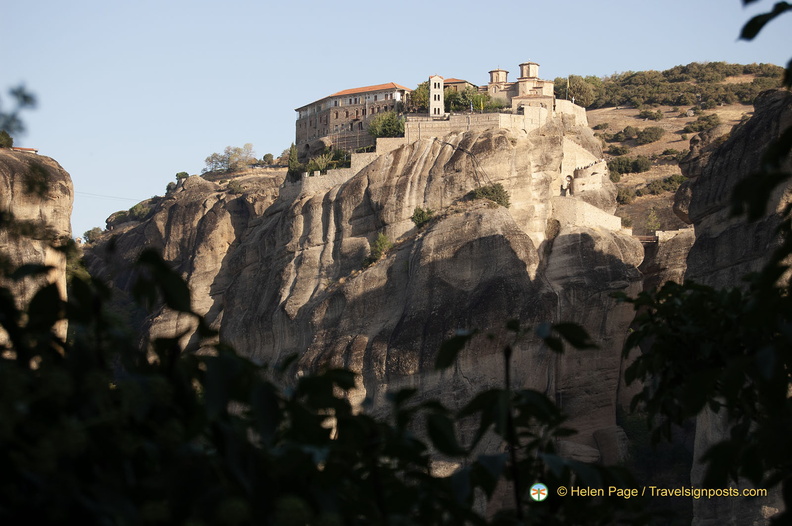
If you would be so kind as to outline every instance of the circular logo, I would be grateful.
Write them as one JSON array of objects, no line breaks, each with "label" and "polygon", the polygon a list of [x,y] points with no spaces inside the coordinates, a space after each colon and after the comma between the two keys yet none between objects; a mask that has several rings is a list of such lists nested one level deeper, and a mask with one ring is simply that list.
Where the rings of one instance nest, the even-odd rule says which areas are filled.
[{"label": "circular logo", "polygon": [[543,483],[537,483],[530,487],[530,497],[535,501],[541,501],[545,500],[548,496],[548,489]]}]

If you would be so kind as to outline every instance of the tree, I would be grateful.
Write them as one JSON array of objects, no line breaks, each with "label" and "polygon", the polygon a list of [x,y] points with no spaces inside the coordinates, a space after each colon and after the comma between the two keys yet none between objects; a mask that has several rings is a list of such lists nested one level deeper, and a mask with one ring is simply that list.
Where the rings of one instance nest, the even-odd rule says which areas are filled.
[{"label": "tree", "polygon": [[370,254],[364,263],[367,266],[374,263],[383,257],[386,252],[392,248],[393,244],[384,233],[379,233],[375,241],[370,244]]},{"label": "tree", "polygon": [[294,143],[292,143],[288,152],[288,174],[293,175],[299,174],[304,171],[304,167],[299,161],[298,152],[297,148]]},{"label": "tree", "polygon": [[83,239],[86,243],[91,244],[97,241],[103,232],[103,231],[100,227],[95,227],[83,233]]},{"label": "tree", "polygon": [[596,100],[595,87],[582,77],[575,75],[571,75],[567,78],[555,78],[554,88],[557,98],[561,98],[569,100],[574,100],[575,104],[585,107],[589,106]]},{"label": "tree", "polygon": [[662,138],[665,133],[665,131],[662,127],[652,126],[639,131],[636,136],[636,143],[639,145],[648,144],[657,141]]},{"label": "tree", "polygon": [[0,148],[11,148],[13,145],[13,138],[4,130],[0,130]]},{"label": "tree", "polygon": [[654,232],[660,229],[661,225],[658,216],[654,207],[652,207],[648,213],[645,222],[645,227],[647,231]]},{"label": "tree", "polygon": [[263,156],[262,161],[265,165],[270,165],[274,164],[274,157],[272,153],[268,153]]},{"label": "tree", "polygon": [[227,146],[222,154],[214,153],[207,157],[205,160],[206,167],[203,172],[214,171],[235,171],[243,169],[256,161],[252,143],[248,143],[241,147],[235,147]]},{"label": "tree", "polygon": [[9,89],[9,96],[16,101],[13,109],[9,111],[3,110],[2,99],[0,99],[0,131],[4,131],[11,135],[24,133],[25,129],[24,124],[19,115],[22,110],[36,107],[36,98],[32,93],[28,92],[24,85],[20,85],[16,87]]},{"label": "tree", "polygon": [[368,128],[368,132],[373,138],[388,137],[404,137],[404,120],[398,116],[394,111],[386,111],[378,114],[369,121]]},{"label": "tree", "polygon": [[479,187],[472,191],[470,195],[474,199],[488,199],[507,209],[510,205],[510,195],[500,182],[492,184]]},{"label": "tree", "polygon": [[408,111],[412,113],[427,113],[429,110],[429,81],[422,82],[408,95]]},{"label": "tree", "polygon": [[421,228],[427,224],[432,218],[434,214],[434,211],[430,209],[424,209],[420,207],[416,207],[412,216],[411,215],[411,219],[417,228]]}]

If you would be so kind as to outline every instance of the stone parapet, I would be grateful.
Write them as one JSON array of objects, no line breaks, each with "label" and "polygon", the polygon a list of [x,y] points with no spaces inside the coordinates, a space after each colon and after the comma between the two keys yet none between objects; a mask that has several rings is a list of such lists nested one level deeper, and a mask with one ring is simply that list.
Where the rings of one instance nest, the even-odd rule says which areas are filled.
[{"label": "stone parapet", "polygon": [[562,226],[582,226],[595,228],[598,227],[613,231],[617,230],[621,230],[621,218],[606,212],[588,203],[573,197],[554,197],[551,199],[553,208],[552,217],[560,222]]}]

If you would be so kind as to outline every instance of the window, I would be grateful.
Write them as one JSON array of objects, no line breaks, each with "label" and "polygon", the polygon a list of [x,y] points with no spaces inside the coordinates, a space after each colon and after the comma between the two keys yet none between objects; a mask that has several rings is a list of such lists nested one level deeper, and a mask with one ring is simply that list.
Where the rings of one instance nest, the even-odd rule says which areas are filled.
[{"label": "window", "polygon": [[363,108],[362,113],[363,116],[367,115],[366,114],[366,110],[367,109]]},{"label": "window", "polygon": [[337,110],[335,113],[335,119],[338,119],[339,115],[339,113]]},{"label": "window", "polygon": [[378,96],[376,95],[374,95],[373,100],[376,101],[378,100]]},{"label": "window", "polygon": [[364,123],[360,122],[358,124],[358,130],[362,130],[363,128],[363,124]]}]

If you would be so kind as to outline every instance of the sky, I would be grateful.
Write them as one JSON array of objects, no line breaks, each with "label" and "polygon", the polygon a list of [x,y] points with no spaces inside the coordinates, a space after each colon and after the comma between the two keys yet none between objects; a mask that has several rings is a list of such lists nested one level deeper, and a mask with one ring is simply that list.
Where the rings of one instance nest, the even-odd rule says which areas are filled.
[{"label": "sky", "polygon": [[691,62],[770,63],[785,66],[792,55],[792,17],[784,15],[767,26],[753,42],[737,40],[742,26],[752,15],[771,10],[775,0],[760,0],[745,9],[741,0],[569,0],[565,2],[528,0],[489,2],[430,0],[373,1],[369,2],[204,0],[0,0],[0,32],[5,47],[0,66],[0,110],[10,110],[9,88],[24,84],[38,99],[37,107],[22,114],[28,131],[15,138],[15,146],[31,147],[59,162],[71,176],[76,190],[71,232],[76,237],[95,226],[104,227],[108,215],[155,195],[162,195],[177,172],[201,173],[207,155],[251,142],[259,159],[268,152],[277,156],[294,141],[295,108],[345,89],[394,82],[413,88],[434,74],[486,84],[489,70],[503,67],[515,81],[521,61],[539,62],[541,78],[552,79],[570,74],[604,76],[627,71],[660,70]]}]

